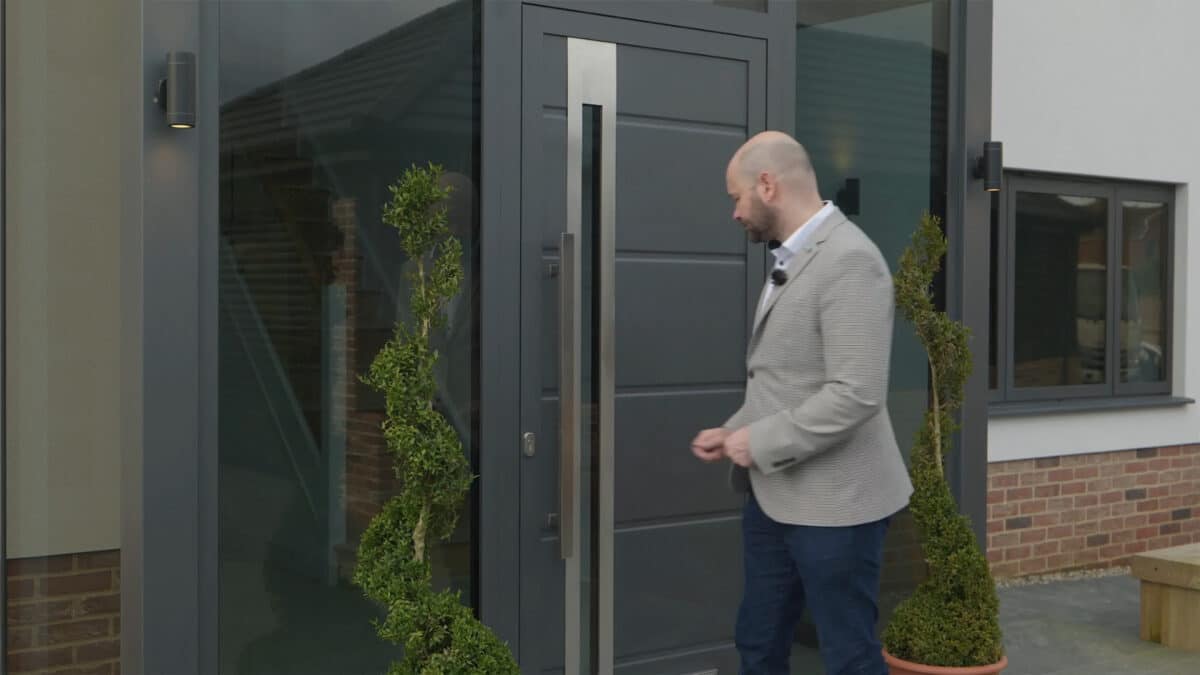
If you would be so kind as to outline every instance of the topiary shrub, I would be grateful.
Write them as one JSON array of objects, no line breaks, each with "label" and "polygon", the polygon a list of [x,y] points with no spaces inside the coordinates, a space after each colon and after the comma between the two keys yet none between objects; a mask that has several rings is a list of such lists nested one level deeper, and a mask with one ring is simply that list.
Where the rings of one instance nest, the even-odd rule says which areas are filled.
[{"label": "topiary shrub", "polygon": [[433,405],[436,388],[433,372],[439,354],[430,347],[430,333],[444,324],[444,307],[457,292],[462,278],[461,245],[448,231],[444,201],[450,190],[440,187],[441,168],[432,164],[425,168],[412,167],[391,187],[392,201],[384,207],[383,221],[398,230],[404,252],[416,265],[408,280],[412,283],[411,308],[413,326],[398,321],[393,335],[377,355],[363,381],[384,394],[387,410],[382,428],[400,486],[400,493],[389,500],[369,525],[360,543],[354,581],[366,595],[386,608],[386,617],[375,625],[380,637],[403,647],[404,658],[390,667],[390,674],[520,673],[509,649],[463,605],[458,591],[432,591],[428,543],[447,539],[453,531],[473,477],[456,431]]},{"label": "topiary shrub", "polygon": [[927,353],[930,372],[930,400],[922,428],[916,434],[910,461],[910,473],[915,490],[909,506],[920,532],[928,575],[911,596],[897,607],[882,637],[886,650],[897,658],[924,665],[958,667],[990,665],[999,662],[1003,653],[997,593],[990,569],[966,517],[960,515],[945,476],[943,459],[951,449],[951,439],[956,427],[953,414],[962,403],[964,385],[972,370],[967,328],[935,309],[929,290],[948,246],[938,218],[926,212],[901,260],[894,280],[897,303],[907,321],[911,322]]}]

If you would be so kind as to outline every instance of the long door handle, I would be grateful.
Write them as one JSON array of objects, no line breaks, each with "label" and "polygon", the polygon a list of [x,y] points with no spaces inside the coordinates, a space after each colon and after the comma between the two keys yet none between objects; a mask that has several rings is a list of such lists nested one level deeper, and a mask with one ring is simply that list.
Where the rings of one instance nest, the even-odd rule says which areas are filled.
[{"label": "long door handle", "polygon": [[579,247],[574,233],[563,232],[560,242],[559,309],[560,326],[559,331],[559,387],[560,409],[559,475],[560,553],[564,560],[573,558],[577,554],[576,537],[576,484],[578,477],[578,460],[580,449],[580,382],[581,344],[579,302],[582,292],[579,275]]}]

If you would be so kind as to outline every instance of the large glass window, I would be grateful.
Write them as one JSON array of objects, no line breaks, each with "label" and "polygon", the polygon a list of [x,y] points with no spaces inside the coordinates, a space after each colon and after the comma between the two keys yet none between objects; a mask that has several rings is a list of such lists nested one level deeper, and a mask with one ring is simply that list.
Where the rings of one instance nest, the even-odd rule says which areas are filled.
[{"label": "large glass window", "polygon": [[1132,395],[1169,393],[1169,316],[1172,197],[1169,187],[1047,176],[1014,175],[1007,178],[1005,212],[996,219],[997,246],[993,261],[993,306],[1001,347],[991,354],[993,399],[1011,401],[1031,399],[1089,399]]},{"label": "large glass window", "polygon": [[[220,338],[219,377],[220,585],[219,636],[222,673],[250,675],[382,672],[399,654],[376,635],[371,621],[382,614],[349,582],[361,533],[397,487],[381,429],[384,414],[381,396],[358,381],[399,319],[408,318],[410,261],[405,260],[396,231],[380,220],[389,187],[408,166],[441,164],[450,187],[449,226],[464,246],[465,281],[434,344],[440,351],[437,405],[458,431],[469,453],[475,448],[476,234],[478,91],[476,6],[471,0],[349,1],[284,0],[276,2],[220,1]],[[463,589],[465,602],[472,598],[472,517],[468,507],[453,538],[431,551],[436,586]]]},{"label": "large glass window", "polygon": [[121,628],[120,605],[121,410],[120,183],[121,114],[130,103],[121,100],[120,3],[40,0],[6,3],[3,29],[5,114],[4,250],[6,455],[7,672],[118,672]]},{"label": "large glass window", "polygon": [[[893,272],[924,210],[944,217],[946,200],[947,85],[950,14],[948,1],[876,0],[869,2],[829,2],[821,0],[798,0],[796,136],[810,152],[823,196],[833,201],[877,243]],[[927,406],[927,357],[911,327],[897,315],[891,363],[889,409],[900,446],[906,454]],[[880,609],[886,614],[922,578],[923,563],[914,525],[905,512],[893,523],[886,545]]]}]

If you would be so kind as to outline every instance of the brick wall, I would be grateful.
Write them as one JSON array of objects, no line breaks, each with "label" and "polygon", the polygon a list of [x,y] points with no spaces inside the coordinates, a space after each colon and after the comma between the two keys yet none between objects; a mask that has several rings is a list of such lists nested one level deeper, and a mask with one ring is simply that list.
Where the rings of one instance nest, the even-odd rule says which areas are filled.
[{"label": "brick wall", "polygon": [[1200,444],[995,463],[989,465],[988,520],[988,557],[997,578],[1125,564],[1131,554],[1200,541]]},{"label": "brick wall", "polygon": [[16,674],[93,675],[118,675],[120,642],[120,561],[119,550],[7,561],[8,672]]},{"label": "brick wall", "polygon": [[331,405],[345,413],[346,451],[343,496],[346,512],[347,543],[343,555],[357,548],[358,539],[385,502],[396,490],[392,457],[387,452],[381,426],[384,419],[382,411],[361,409],[358,393],[360,388],[356,372],[361,366],[358,351],[360,340],[360,309],[364,309],[364,319],[370,321],[370,307],[359,308],[360,267],[362,263],[358,250],[357,201],[348,197],[335,200],[332,209],[333,222],[341,234],[341,245],[333,259],[335,282],[346,289],[346,311],[345,324],[349,329],[344,336],[338,336],[332,348],[342,354],[346,366],[353,371],[331,396]]}]

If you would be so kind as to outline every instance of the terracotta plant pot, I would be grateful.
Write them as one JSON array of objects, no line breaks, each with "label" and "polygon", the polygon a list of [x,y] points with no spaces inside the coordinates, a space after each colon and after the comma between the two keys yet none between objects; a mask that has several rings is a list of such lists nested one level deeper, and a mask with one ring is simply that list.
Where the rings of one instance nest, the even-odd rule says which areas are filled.
[{"label": "terracotta plant pot", "polygon": [[1001,672],[1008,664],[1007,657],[1003,655],[999,662],[990,665],[969,667],[948,667],[923,665],[902,660],[894,657],[884,650],[883,655],[888,666],[890,675],[994,675]]}]

